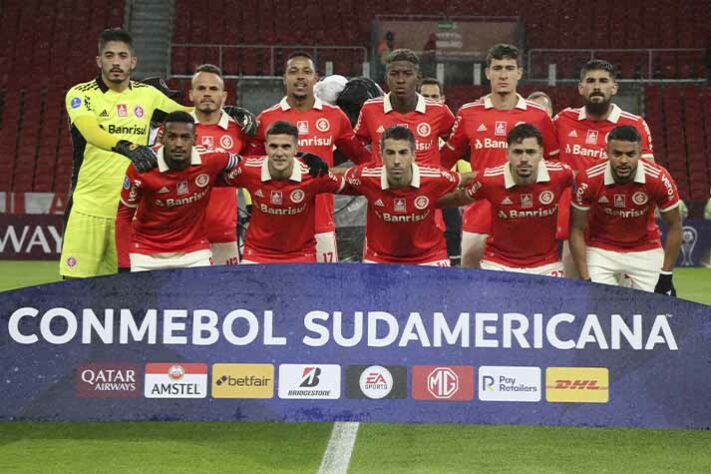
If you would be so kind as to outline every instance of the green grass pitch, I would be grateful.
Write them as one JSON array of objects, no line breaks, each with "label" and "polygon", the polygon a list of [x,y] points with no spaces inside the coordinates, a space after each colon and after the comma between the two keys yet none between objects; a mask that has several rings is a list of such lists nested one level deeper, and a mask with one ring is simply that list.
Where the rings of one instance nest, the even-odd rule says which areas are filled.
[{"label": "green grass pitch", "polygon": [[[348,472],[372,473],[533,472],[537,473],[600,472],[616,473],[711,472],[711,431],[460,425],[361,424]],[[326,423],[244,423],[126,422],[122,423],[0,423],[0,472],[147,473],[240,472],[250,473],[316,472],[329,439],[331,425]],[[0,262],[0,291],[57,281],[57,264],[53,262]],[[681,298],[711,305],[711,269],[676,269],[674,281]]]}]

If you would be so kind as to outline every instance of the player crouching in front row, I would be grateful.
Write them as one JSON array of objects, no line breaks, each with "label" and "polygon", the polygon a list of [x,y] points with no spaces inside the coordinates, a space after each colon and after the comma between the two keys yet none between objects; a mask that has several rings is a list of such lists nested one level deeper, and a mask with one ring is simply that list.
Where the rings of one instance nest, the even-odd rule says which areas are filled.
[{"label": "player crouching in front row", "polygon": [[[624,125],[613,129],[608,136],[607,150],[608,160],[588,168],[576,177],[576,191],[573,197],[569,240],[572,254],[581,278],[595,282],[616,285],[626,276],[631,282],[633,288],[676,296],[672,281],[672,271],[680,250],[682,231],[679,209],[680,199],[674,182],[666,170],[653,162],[641,158],[641,136],[635,127]],[[659,229],[654,218],[657,206],[667,229],[666,241],[662,251]]]},{"label": "player crouching in front row", "polygon": [[[139,271],[206,266],[211,265],[211,252],[205,223],[207,206],[213,185],[230,185],[227,173],[237,174],[243,167],[242,158],[238,155],[223,153],[200,153],[195,146],[196,131],[194,118],[186,112],[173,112],[166,117],[163,141],[165,145],[158,150],[158,168],[139,174],[133,166],[128,167],[120,200],[116,226],[116,238],[120,266],[127,267],[129,259],[131,271]],[[322,172],[326,165],[314,155],[311,159],[316,173]]]},{"label": "player crouching in front row", "polygon": [[448,195],[438,201],[439,207],[448,207],[466,205],[478,199],[487,199],[492,205],[492,233],[487,239],[481,269],[507,271],[558,277],[563,277],[563,267],[558,252],[556,238],[558,203],[562,193],[573,184],[573,171],[566,165],[542,159],[543,139],[541,132],[531,124],[521,124],[514,127],[507,136],[507,163],[497,167],[487,168],[479,172],[469,186]]}]

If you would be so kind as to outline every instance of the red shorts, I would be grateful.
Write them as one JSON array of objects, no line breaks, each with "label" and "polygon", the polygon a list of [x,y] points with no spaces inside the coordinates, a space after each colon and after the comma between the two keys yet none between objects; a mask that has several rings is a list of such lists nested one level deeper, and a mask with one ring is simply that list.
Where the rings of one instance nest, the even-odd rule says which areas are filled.
[{"label": "red shorts", "polygon": [[487,199],[482,199],[474,202],[465,208],[462,218],[462,228],[463,232],[483,234],[491,235],[492,229],[491,204]]},{"label": "red shorts", "polygon": [[568,240],[570,216],[570,208],[572,197],[572,188],[567,188],[562,192],[559,203],[557,222],[556,240]]}]

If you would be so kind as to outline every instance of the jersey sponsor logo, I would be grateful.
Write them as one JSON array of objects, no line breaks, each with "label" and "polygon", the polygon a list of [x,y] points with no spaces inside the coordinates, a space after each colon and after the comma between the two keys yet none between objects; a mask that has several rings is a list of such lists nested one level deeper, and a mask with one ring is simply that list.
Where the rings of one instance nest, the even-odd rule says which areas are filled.
[{"label": "jersey sponsor logo", "polygon": [[341,394],[341,371],[339,365],[329,364],[312,365],[298,364],[280,364],[279,369],[279,381],[278,396],[282,399],[339,399]]},{"label": "jersey sponsor logo", "polygon": [[144,397],[149,398],[207,398],[207,364],[193,363],[147,363],[145,369]]},{"label": "jersey sponsor logo", "polygon": [[476,130],[478,132],[484,132],[488,130],[486,126],[482,123]]},{"label": "jersey sponsor logo", "polygon": [[145,135],[147,131],[146,127],[134,126],[117,126],[113,124],[109,124],[107,131],[112,134],[135,135]]},{"label": "jersey sponsor logo", "polygon": [[120,117],[126,117],[128,116],[128,112],[126,104],[117,104],[117,115]]},{"label": "jersey sponsor logo", "polygon": [[195,178],[195,184],[200,187],[204,187],[208,185],[210,180],[210,178],[208,174],[204,173],[202,173]]},{"label": "jersey sponsor logo", "polygon": [[319,118],[316,122],[316,128],[321,132],[325,132],[329,131],[330,127],[330,122],[325,118]]},{"label": "jersey sponsor logo", "polygon": [[302,202],[304,200],[305,196],[305,195],[304,191],[300,189],[297,189],[292,191],[290,195],[290,199],[292,202],[297,204]]},{"label": "jersey sponsor logo", "polygon": [[498,121],[495,123],[495,127],[494,134],[497,136],[506,136],[507,134],[507,125],[506,121]]},{"label": "jersey sponsor logo", "polygon": [[375,201],[374,206],[379,207],[384,207],[384,203],[383,203],[382,199],[379,199]]},{"label": "jersey sponsor logo", "polygon": [[394,201],[394,212],[401,213],[405,213],[406,211],[406,200],[402,198],[396,198]]},{"label": "jersey sponsor logo", "polygon": [[470,366],[417,366],[413,366],[412,392],[412,398],[416,400],[449,401],[471,401],[474,397],[474,369]]},{"label": "jersey sponsor logo", "polygon": [[603,208],[603,212],[608,215],[615,217],[626,218],[636,218],[641,217],[646,215],[647,211],[647,207],[639,210],[637,209],[626,210],[609,208],[609,207]]},{"label": "jersey sponsor logo", "polygon": [[431,128],[429,124],[425,122],[423,122],[418,125],[416,129],[418,134],[419,135],[424,138],[424,137],[428,137],[431,133]]},{"label": "jersey sponsor logo", "polygon": [[587,130],[586,138],[585,142],[586,144],[595,145],[597,144],[599,132],[596,130]]},{"label": "jersey sponsor logo", "polygon": [[207,149],[208,150],[213,150],[214,148],[214,137],[209,135],[205,135],[201,137],[201,145]]},{"label": "jersey sponsor logo", "polygon": [[660,176],[663,184],[664,184],[667,194],[667,196],[671,197],[675,195],[674,187],[668,176],[666,174],[662,173]]},{"label": "jersey sponsor logo", "polygon": [[633,193],[632,199],[635,204],[639,205],[643,205],[647,203],[648,202],[648,198],[647,194],[641,191],[640,191]]},{"label": "jersey sponsor logo", "polygon": [[433,148],[433,140],[427,141],[429,142],[424,142],[417,140],[416,143],[416,151],[427,151]]},{"label": "jersey sponsor logo", "polygon": [[479,370],[479,382],[478,386],[479,400],[484,401],[531,402],[537,402],[541,400],[542,389],[541,384],[541,369],[536,367],[492,366],[481,366]]},{"label": "jersey sponsor logo", "polygon": [[481,140],[477,139],[475,143],[475,149],[481,149],[485,148],[490,149],[506,149],[508,146],[507,142],[503,140],[496,140],[489,138],[484,138],[483,143]]},{"label": "jersey sponsor logo", "polygon": [[571,152],[570,145],[566,145],[566,152],[585,157],[600,159],[606,159],[607,155],[605,150],[600,148],[593,149],[587,148],[579,144],[574,144]]},{"label": "jersey sponsor logo", "polygon": [[429,204],[429,198],[426,196],[419,196],[415,198],[414,203],[415,207],[419,210],[424,210]]},{"label": "jersey sponsor logo", "polygon": [[138,119],[143,118],[145,114],[144,110],[140,105],[136,105],[134,108],[134,114]]},{"label": "jersey sponsor logo", "polygon": [[272,190],[270,193],[270,203],[274,205],[282,205],[283,201],[283,196],[282,191],[276,191]]},{"label": "jersey sponsor logo", "polygon": [[507,196],[501,201],[501,205],[511,205],[513,204],[511,199]]},{"label": "jersey sponsor logo", "polygon": [[308,121],[298,121],[297,124],[298,134],[301,135],[308,135],[309,133],[309,125]]},{"label": "jersey sponsor logo", "polygon": [[598,199],[598,203],[602,204],[606,204],[609,203],[609,199],[604,195]]},{"label": "jersey sponsor logo", "polygon": [[273,208],[264,203],[255,203],[260,211],[266,214],[272,215],[289,216],[297,215],[304,212],[307,207],[307,203],[297,207]]},{"label": "jersey sponsor logo", "polygon": [[315,147],[331,147],[333,138],[331,135],[327,137],[318,137],[300,138],[298,141],[298,148]]},{"label": "jersey sponsor logo", "polygon": [[131,182],[128,176],[125,176],[124,179],[123,185],[123,189],[127,189],[126,190],[130,189],[131,185]]},{"label": "jersey sponsor logo", "polygon": [[623,194],[615,194],[613,200],[613,204],[615,208],[625,208],[626,206],[626,196]]},{"label": "jersey sponsor logo", "polygon": [[525,193],[520,195],[520,200],[522,209],[523,208],[529,208],[533,207],[533,195],[530,193]]},{"label": "jersey sponsor logo", "polygon": [[169,189],[165,186],[164,186],[160,188],[160,190],[156,193],[158,194],[162,194],[169,193]]},{"label": "jersey sponsor logo", "polygon": [[609,403],[609,372],[607,368],[578,367],[547,367],[546,372],[546,401],[551,402],[588,403]]},{"label": "jersey sponsor logo", "polygon": [[212,367],[212,379],[211,394],[213,398],[265,399],[274,398],[274,364],[222,363],[215,363]]},{"label": "jersey sponsor logo", "polygon": [[575,130],[571,130],[568,135],[568,137],[578,137],[577,131]]},{"label": "jersey sponsor logo", "polygon": [[498,210],[497,216],[502,219],[536,218],[548,217],[556,214],[558,209],[558,205],[554,204],[552,208],[542,208],[530,210]]},{"label": "jersey sponsor logo", "polygon": [[232,137],[228,135],[222,135],[220,138],[220,146],[227,150],[231,149],[234,145],[234,141]]},{"label": "jersey sponsor logo", "polygon": [[158,199],[154,201],[157,206],[162,207],[172,207],[184,205],[193,203],[198,201],[202,199],[207,195],[209,190],[205,188],[205,190],[184,198],[173,199],[173,198],[164,200]]},{"label": "jersey sponsor logo", "polygon": [[550,204],[553,200],[554,198],[554,194],[553,192],[549,190],[544,190],[539,196],[539,200],[542,204],[546,205]]},{"label": "jersey sponsor logo", "polygon": [[188,182],[186,181],[182,181],[177,183],[176,188],[177,195],[184,195],[189,193],[189,189]]},{"label": "jersey sponsor logo", "polygon": [[78,108],[82,105],[82,101],[80,97],[75,97],[71,99],[70,105],[72,109],[74,109]]},{"label": "jersey sponsor logo", "polygon": [[455,183],[455,177],[449,171],[443,170],[442,172],[441,170],[441,175],[449,181],[453,183],[454,181]]}]

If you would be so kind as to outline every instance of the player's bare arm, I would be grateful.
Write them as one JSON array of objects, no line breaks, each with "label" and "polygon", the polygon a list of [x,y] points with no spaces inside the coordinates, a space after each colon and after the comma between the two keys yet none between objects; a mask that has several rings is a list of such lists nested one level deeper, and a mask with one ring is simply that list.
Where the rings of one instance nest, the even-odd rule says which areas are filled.
[{"label": "player's bare arm", "polygon": [[571,251],[580,279],[589,281],[590,278],[587,266],[586,249],[586,245],[584,236],[585,228],[587,224],[588,212],[571,206],[571,216],[569,238],[569,243]]},{"label": "player's bare arm", "polygon": [[[464,188],[460,187],[436,200],[436,206],[439,208],[454,208],[464,206],[474,202],[474,199],[468,196]],[[464,173],[467,174],[472,174],[470,173]],[[464,177],[464,174],[461,176]]]}]

